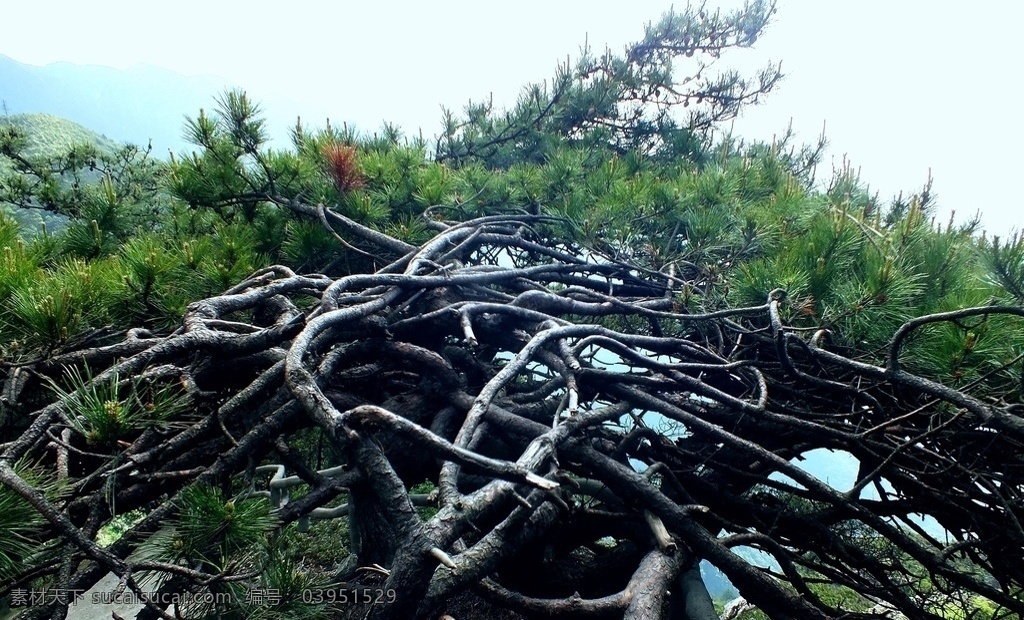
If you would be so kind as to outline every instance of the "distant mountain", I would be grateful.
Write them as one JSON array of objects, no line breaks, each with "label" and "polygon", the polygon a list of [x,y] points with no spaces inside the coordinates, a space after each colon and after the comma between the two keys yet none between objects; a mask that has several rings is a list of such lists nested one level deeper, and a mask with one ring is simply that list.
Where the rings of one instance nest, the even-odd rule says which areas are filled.
[{"label": "distant mountain", "polygon": [[[69,119],[120,143],[129,142],[143,147],[152,141],[154,157],[166,159],[169,151],[177,153],[195,148],[182,137],[185,116],[196,116],[201,107],[211,111],[216,105],[215,98],[229,88],[244,88],[262,109],[273,146],[279,148],[289,146],[289,133],[299,115],[307,125],[319,126],[331,115],[326,106],[298,102],[285,93],[257,91],[216,76],[186,76],[161,68],[149,66],[122,70],[109,67],[62,62],[41,66],[24,64],[0,54],[0,98],[5,109],[0,109],[0,114],[45,113]],[[348,119],[336,114],[334,118],[339,125]]]},{"label": "distant mountain", "polygon": [[155,156],[165,157],[169,150],[178,151],[186,147],[181,131],[185,115],[195,115],[199,109],[214,107],[214,97],[230,85],[226,80],[209,76],[188,77],[155,67],[141,67],[125,70],[63,62],[39,67],[20,63],[0,54],[0,97],[8,114],[25,113],[44,113],[66,118],[85,126],[116,142],[129,142],[142,146],[152,141]]}]

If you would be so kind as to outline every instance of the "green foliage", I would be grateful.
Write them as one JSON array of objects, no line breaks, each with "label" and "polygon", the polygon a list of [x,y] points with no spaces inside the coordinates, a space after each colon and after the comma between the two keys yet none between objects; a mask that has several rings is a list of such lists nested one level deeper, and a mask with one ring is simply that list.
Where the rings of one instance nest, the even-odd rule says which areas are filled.
[{"label": "green foliage", "polygon": [[[114,307],[121,285],[121,281],[109,262],[101,261],[88,262],[78,259],[62,259],[48,269],[37,268],[32,277],[12,282],[11,293],[6,305],[5,334],[8,330],[16,337],[32,345],[52,348],[65,343],[84,329],[104,323],[109,317],[108,312]],[[17,260],[16,254],[11,251],[12,261]]]},{"label": "green foliage", "polygon": [[241,223],[219,225],[215,228],[207,246],[208,253],[200,262],[200,270],[217,291],[226,289],[242,279],[264,263],[255,253],[256,240],[253,229]]},{"label": "green foliage", "polygon": [[286,228],[285,239],[282,246],[282,254],[287,258],[289,263],[313,271],[323,269],[342,254],[336,239],[319,222],[290,222]]},{"label": "green foliage", "polygon": [[[0,583],[10,581],[21,571],[25,559],[40,554],[42,541],[38,539],[44,520],[37,510],[25,499],[6,486],[0,486],[0,532],[4,532],[0,537]],[[22,462],[13,467],[16,473],[37,487],[48,493],[54,491],[54,486],[47,483],[45,479],[35,473]]]},{"label": "green foliage", "polygon": [[8,298],[14,290],[28,283],[29,279],[34,275],[38,266],[37,257],[20,237],[18,233],[18,223],[0,212],[0,250],[3,254],[0,258],[0,299]]},{"label": "green foliage", "polygon": [[[324,617],[324,605],[310,603],[303,592],[328,585],[319,570],[303,564],[287,551],[292,539],[278,534],[280,524],[270,511],[270,503],[264,498],[242,494],[228,496],[220,490],[205,484],[197,484],[184,489],[179,496],[177,516],[167,528],[152,536],[140,550],[141,557],[167,562],[185,562],[215,573],[226,570],[240,562],[253,569],[256,579],[210,584],[210,592],[229,594],[230,603],[204,603],[202,597],[195,597],[185,611],[190,617],[211,618],[277,618],[296,619]],[[260,592],[274,591],[274,596],[256,597],[252,596],[254,583]]]},{"label": "green foliage", "polygon": [[[298,125],[294,131],[295,150],[291,152],[263,149],[264,135],[259,111],[242,92],[230,92],[221,97],[214,113],[188,120],[187,133],[201,150],[172,161],[169,191],[191,207],[191,215],[212,211],[216,236],[239,248],[238,255],[225,257],[203,273],[216,283],[238,278],[246,265],[259,266],[265,261],[253,257],[238,263],[249,250],[303,269],[350,266],[349,262],[336,260],[349,248],[334,237],[340,231],[326,231],[317,217],[305,218],[281,207],[284,202],[296,200],[331,204],[335,211],[355,221],[415,242],[425,238],[425,229],[417,218],[430,200],[442,201],[452,193],[455,179],[440,166],[428,164],[422,143],[402,143],[400,134],[392,128],[360,143],[352,132],[328,127],[313,133]],[[176,227],[184,217],[179,210]],[[252,231],[253,238],[238,239]]]},{"label": "green foliage", "polygon": [[146,545],[145,556],[162,561],[175,562],[181,561],[198,562],[209,570],[222,570],[240,554],[254,561],[266,553],[269,537],[277,526],[277,520],[271,515],[269,503],[263,498],[242,496],[226,497],[219,489],[203,484],[196,484],[183,490],[179,497],[177,518],[173,522],[173,529],[154,535]]},{"label": "green foliage", "polygon": [[[6,337],[57,347],[103,322],[172,324],[191,300],[229,287],[253,270],[275,261],[306,271],[354,272],[367,260],[349,248],[356,241],[343,230],[327,231],[319,219],[284,208],[288,200],[322,203],[349,218],[415,244],[431,234],[422,216],[460,219],[507,212],[546,212],[566,218],[572,225],[572,240],[609,259],[627,259],[658,271],[699,270],[704,286],[679,292],[680,305],[694,311],[763,303],[768,291],[783,287],[788,293],[784,319],[798,327],[825,327],[835,343],[867,351],[880,351],[891,332],[910,316],[1017,296],[1024,242],[976,239],[972,227],[937,226],[929,220],[932,198],[928,189],[885,210],[846,167],[821,192],[811,189],[808,174],[819,151],[789,147],[788,137],[773,145],[745,144],[728,136],[683,156],[663,157],[668,141],[650,151],[604,134],[598,147],[599,124],[580,106],[599,92],[625,98],[644,63],[670,63],[676,57],[658,46],[678,35],[693,40],[722,27],[734,43],[742,43],[744,29],[727,23],[760,23],[771,7],[751,5],[733,22],[720,15],[697,18],[701,30],[676,14],[655,26],[629,59],[583,58],[588,77],[569,71],[549,117],[518,139],[477,148],[502,126],[488,106],[470,108],[464,124],[431,162],[421,142],[407,143],[392,126],[368,138],[329,126],[316,131],[296,126],[294,150],[268,150],[259,109],[241,92],[225,92],[212,113],[201,112],[185,129],[199,149],[172,162],[166,186],[179,203],[156,191],[139,200],[118,180],[105,176],[80,197],[66,231],[20,249],[9,225],[3,229],[10,257],[1,286],[10,293]],[[953,326],[923,330],[908,343],[905,363],[916,372],[970,381],[1010,362],[1021,348],[1016,339],[986,338],[965,348],[967,333]],[[74,277],[62,254],[106,265],[95,273],[102,287]],[[1004,390],[1011,368],[1005,368],[991,379]],[[26,140],[15,131],[9,138],[11,153]],[[152,218],[147,234],[138,230],[143,213]],[[576,137],[547,142],[564,130]],[[339,189],[337,174],[354,176]],[[645,84],[663,79],[650,69]],[[479,151],[453,156],[455,147]],[[534,90],[534,103],[547,100]],[[351,147],[351,158],[336,159]]]},{"label": "green foliage", "polygon": [[152,307],[158,304],[160,294],[168,288],[172,280],[183,271],[184,265],[180,255],[175,255],[161,238],[154,234],[143,234],[130,239],[120,248],[120,262],[125,268],[128,288],[137,295],[137,301],[144,307]]},{"label": "green foliage", "polygon": [[96,543],[102,547],[106,547],[112,544],[118,540],[135,525],[145,517],[145,513],[141,510],[133,510],[116,516],[100,529],[96,537]]},{"label": "green foliage", "polygon": [[66,367],[64,374],[64,387],[51,381],[51,388],[61,400],[72,428],[87,440],[87,444],[107,447],[147,426],[161,425],[180,415],[188,407],[188,399],[174,387],[155,386],[137,377],[123,383],[116,372],[104,381],[95,381],[87,366],[84,372],[72,367]]},{"label": "green foliage", "polygon": [[254,236],[251,231],[236,234],[236,228],[216,228],[212,234],[194,237],[182,235],[184,242],[154,234],[144,234],[134,237],[120,247],[118,253],[110,258],[111,267],[123,276],[116,319],[128,323],[139,321],[168,326],[177,324],[188,303],[198,298],[217,293],[230,286],[232,276],[238,278],[263,265],[263,260],[254,250]]},{"label": "green foliage", "polygon": [[[423,482],[409,487],[409,494],[422,494],[429,495],[436,492],[436,487],[431,481],[427,480]],[[422,519],[427,520],[431,518],[437,513],[437,509],[431,506],[422,506],[417,508],[418,513]]]},{"label": "green foliage", "polygon": [[735,71],[716,72],[712,67],[726,51],[752,46],[775,11],[774,3],[757,0],[728,13],[707,11],[703,6],[688,6],[680,12],[672,10],[647,28],[643,39],[629,46],[621,57],[608,52],[598,55],[586,48],[579,59],[561,66],[550,82],[527,86],[511,110],[498,110],[489,102],[469,102],[460,117],[446,110],[435,158],[460,167],[473,161],[483,161],[488,168],[504,169],[521,162],[542,163],[562,144],[619,154],[639,153],[663,164],[681,161],[706,162],[714,126],[735,117],[744,105],[755,103],[773,89],[781,77],[780,67],[771,65],[746,77]]},{"label": "green foliage", "polygon": [[331,585],[318,571],[311,571],[309,567],[273,548],[271,554],[260,576],[260,585],[264,591],[272,591],[277,595],[262,602],[253,600],[247,591],[241,587],[236,593],[236,600],[243,601],[238,617],[247,619],[285,620],[318,620],[329,616],[328,604],[324,602],[315,603],[309,593],[327,589]]},{"label": "green foliage", "polygon": [[1019,231],[1012,234],[1009,239],[1004,241],[997,235],[989,241],[983,238],[981,244],[982,253],[986,263],[991,271],[991,281],[1003,287],[1020,303],[1024,303],[1024,288],[1021,283],[1024,282],[1024,233]]},{"label": "green foliage", "polygon": [[303,562],[310,573],[327,572],[337,564],[349,552],[350,546],[349,521],[343,517],[313,522],[306,533],[300,533],[293,527],[287,528],[282,534],[284,547],[292,560]]}]

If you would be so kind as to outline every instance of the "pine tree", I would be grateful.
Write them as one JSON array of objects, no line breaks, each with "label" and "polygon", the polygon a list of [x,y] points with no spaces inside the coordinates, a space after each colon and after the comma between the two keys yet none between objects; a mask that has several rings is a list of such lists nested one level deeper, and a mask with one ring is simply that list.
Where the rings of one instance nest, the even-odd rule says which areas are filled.
[{"label": "pine tree", "polygon": [[[241,92],[228,92],[186,124],[196,149],[164,166],[129,157],[121,175],[67,183],[93,162],[80,147],[50,163],[25,153],[25,137],[5,126],[3,201],[67,216],[67,231],[24,238],[16,222],[0,217],[3,382],[0,416],[0,594],[14,601],[19,591],[87,589],[112,571],[129,591],[192,595],[184,617],[536,617],[717,618],[700,567],[703,561],[724,573],[755,612],[774,619],[864,617],[888,607],[910,618],[1008,618],[1024,613],[1021,513],[1024,241],[978,236],[976,226],[935,223],[930,186],[885,206],[845,169],[823,187],[813,182],[821,145],[749,144],[720,132],[721,123],[772,89],[779,71],[709,78],[706,60],[756,40],[775,8],[757,1],[726,15],[695,8],[668,14],[622,56],[588,54],[507,112],[472,104],[430,146],[388,127],[371,137],[334,127],[295,127],[292,149],[267,150],[260,108]],[[800,458],[819,449],[845,455],[860,467],[852,488],[837,488],[800,467]],[[30,618],[63,613],[59,602],[27,609]],[[167,617],[155,604],[138,617]]]}]

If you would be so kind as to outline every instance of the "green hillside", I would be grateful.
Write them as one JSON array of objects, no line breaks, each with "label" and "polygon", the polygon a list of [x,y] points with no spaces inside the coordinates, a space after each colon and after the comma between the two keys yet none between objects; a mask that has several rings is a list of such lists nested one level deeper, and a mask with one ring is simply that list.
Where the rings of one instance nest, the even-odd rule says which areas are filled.
[{"label": "green hillside", "polygon": [[94,145],[101,151],[113,153],[120,147],[118,143],[67,119],[49,114],[13,114],[0,119],[0,123],[12,125],[21,129],[26,133],[28,143],[26,151],[31,156],[54,156],[74,146],[85,143]]},{"label": "green hillside", "polygon": [[[0,125],[10,125],[24,133],[26,144],[22,152],[26,157],[47,159],[57,157],[73,148],[85,144],[95,146],[100,154],[113,155],[119,148],[118,143],[67,119],[48,114],[15,114],[0,118]],[[40,210],[22,209],[0,201],[0,205],[18,221],[23,231],[29,234],[34,234],[41,230],[41,226],[45,223],[48,230],[53,231],[63,228],[67,219],[62,216]],[[7,157],[0,157],[0,184],[4,184],[2,179],[13,172],[12,164]],[[91,180],[87,174],[84,178],[88,181],[99,180],[98,174]]]}]

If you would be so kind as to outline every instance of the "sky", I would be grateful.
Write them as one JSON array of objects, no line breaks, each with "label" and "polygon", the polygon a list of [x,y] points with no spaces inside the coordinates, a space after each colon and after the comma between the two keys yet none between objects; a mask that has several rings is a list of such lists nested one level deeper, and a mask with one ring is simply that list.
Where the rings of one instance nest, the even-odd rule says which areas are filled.
[{"label": "sky", "polygon": [[[273,101],[266,113],[273,120],[274,106],[300,111],[313,125],[327,116],[371,131],[386,120],[429,138],[439,129],[441,105],[458,110],[469,100],[492,96],[497,104],[511,104],[523,85],[553,76],[557,63],[578,55],[582,43],[617,52],[643,36],[643,26],[672,7],[672,0],[518,0],[514,2],[443,0],[353,2],[233,0],[120,1],[3,0],[4,29],[0,52],[22,63],[40,65],[61,61],[125,68],[149,64],[187,75],[213,75],[245,88],[256,100]],[[760,107],[748,109],[732,128],[739,137],[769,140],[791,122],[799,139],[811,143],[824,129],[830,145],[822,177],[846,158],[881,198],[919,190],[931,174],[942,222],[953,209],[961,220],[980,211],[988,233],[1002,235],[1024,226],[1024,201],[1015,183],[1024,137],[1020,77],[1024,53],[1024,3],[1005,0],[780,0],[773,22],[753,48],[722,57],[722,67],[752,68],[781,60],[785,79]],[[738,2],[707,0],[708,7],[735,7]]]}]

